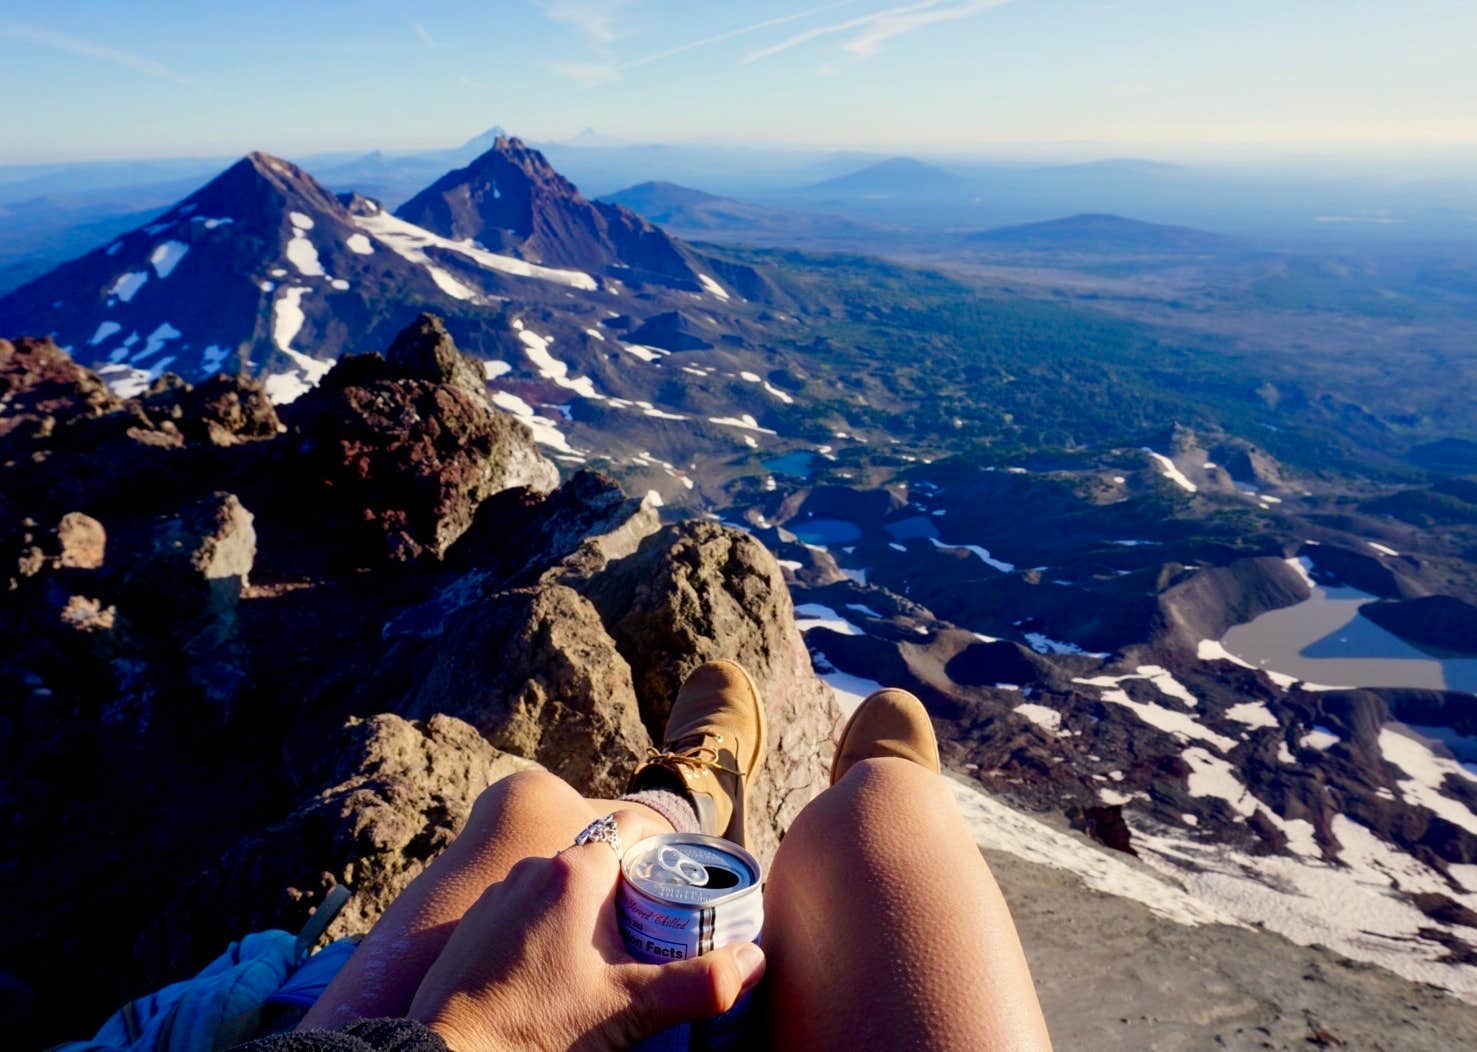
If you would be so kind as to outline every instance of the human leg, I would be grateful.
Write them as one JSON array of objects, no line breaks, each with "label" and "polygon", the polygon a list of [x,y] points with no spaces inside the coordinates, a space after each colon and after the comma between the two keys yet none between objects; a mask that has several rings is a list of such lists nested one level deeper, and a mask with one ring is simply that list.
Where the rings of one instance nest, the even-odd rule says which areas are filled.
[{"label": "human leg", "polygon": [[[302,1027],[338,1026],[357,1018],[405,1014],[420,982],[449,939],[458,922],[486,888],[503,880],[518,861],[530,856],[552,856],[594,819],[615,811],[626,844],[674,829],[667,816],[635,800],[587,800],[555,775],[529,771],[500,781],[481,795],[461,835],[392,904],[303,1021]],[[763,705],[748,675],[732,662],[718,661],[699,666],[684,682],[669,717],[663,752],[634,777],[632,789],[679,794],[669,798],[678,808],[692,806],[684,824],[744,841],[743,788],[763,757]]]},{"label": "human leg", "polygon": [[672,829],[662,815],[636,802],[586,799],[559,777],[543,771],[528,771],[505,778],[481,793],[458,839],[396,898],[302,1022],[303,1027],[337,1027],[355,1019],[405,1014],[419,984],[465,912],[488,887],[503,880],[518,861],[532,856],[551,856],[571,843],[577,833],[596,818],[616,811],[626,843]]},{"label": "human leg", "polygon": [[846,764],[834,773],[835,783],[801,812],[780,846],[765,892],[769,1045],[774,1049],[1049,1049],[1050,1042],[1010,913],[943,779],[916,758],[919,748],[882,748],[873,756],[851,736]]}]

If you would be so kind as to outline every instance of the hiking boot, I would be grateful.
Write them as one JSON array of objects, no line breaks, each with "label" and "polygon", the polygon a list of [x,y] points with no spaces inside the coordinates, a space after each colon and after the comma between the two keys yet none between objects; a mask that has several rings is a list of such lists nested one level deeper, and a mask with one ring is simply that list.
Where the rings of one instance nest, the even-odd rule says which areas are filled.
[{"label": "hiking boot", "polygon": [[869,695],[852,715],[843,730],[833,760],[830,782],[834,785],[859,761],[870,758],[896,757],[912,761],[937,774],[941,769],[937,743],[929,715],[919,699],[907,691],[895,688],[886,688]]},{"label": "hiking boot", "polygon": [[763,758],[765,742],[765,718],[762,700],[747,672],[733,661],[721,660],[702,665],[686,678],[668,717],[661,751],[654,750],[631,780],[630,790],[665,789],[684,794],[694,807],[702,831],[744,845],[746,841],[744,790]]}]

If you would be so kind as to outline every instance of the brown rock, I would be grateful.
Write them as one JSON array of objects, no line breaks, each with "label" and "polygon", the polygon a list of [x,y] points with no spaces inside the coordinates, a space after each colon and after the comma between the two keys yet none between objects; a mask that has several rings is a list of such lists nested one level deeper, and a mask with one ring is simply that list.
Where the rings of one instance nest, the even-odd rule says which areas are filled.
[{"label": "brown rock", "polygon": [[[425,316],[396,340],[391,363],[369,354],[342,358],[318,387],[291,405],[287,417],[297,437],[292,469],[307,474],[302,484],[332,512],[369,537],[362,559],[407,561],[426,556],[439,559],[470,525],[478,505],[493,494],[520,486],[544,493],[558,486],[558,470],[539,453],[527,428],[513,417],[491,408],[481,387],[470,391],[466,370],[477,368],[460,356],[436,320]],[[400,376],[401,369],[436,379]]]},{"label": "brown rock", "polygon": [[63,516],[57,528],[57,539],[60,550],[58,565],[64,568],[97,569],[103,565],[106,546],[106,532],[100,522],[80,512],[70,512]]},{"label": "brown rock", "polygon": [[556,585],[501,593],[460,610],[439,642],[436,660],[405,712],[418,718],[444,711],[467,721],[498,748],[537,761],[591,796],[618,796],[651,742],[642,723],[627,661],[609,637],[593,604],[570,588]]},{"label": "brown rock", "polygon": [[175,906],[165,910],[140,941],[140,955],[165,972],[183,972],[188,962],[207,958],[243,932],[302,923],[332,885],[347,884],[355,893],[329,931],[330,937],[365,933],[400,892],[458,835],[480,792],[504,776],[537,766],[495,749],[467,723],[441,714],[415,722],[387,714],[348,721],[336,741],[324,742],[324,754],[333,758],[316,791],[283,820],[246,839],[202,875]]},{"label": "brown rock", "polygon": [[61,612],[61,619],[68,625],[81,632],[87,633],[111,631],[116,625],[116,610],[113,606],[104,607],[98,600],[74,595],[67,600]]},{"label": "brown rock", "polygon": [[189,441],[202,441],[218,447],[227,447],[250,441],[269,440],[276,437],[281,429],[281,423],[262,383],[251,376],[218,373],[196,385],[182,383],[154,390],[144,400],[145,411],[155,418],[170,418]]},{"label": "brown rock", "polygon": [[26,427],[41,435],[49,434],[59,420],[98,416],[121,406],[121,401],[110,394],[101,380],[92,372],[78,365],[50,339],[20,339],[13,342],[0,338],[0,401],[5,404],[5,413],[0,416],[0,438]]},{"label": "brown rock", "polygon": [[415,322],[399,333],[386,353],[386,362],[398,376],[454,386],[478,396],[486,397],[486,383],[484,371],[474,362],[461,353],[439,317],[423,312]]},{"label": "brown rock", "polygon": [[222,613],[234,607],[247,583],[256,552],[256,537],[252,515],[232,493],[217,493],[160,522],[154,534],[151,553],[132,575],[151,593],[167,592],[177,609],[180,602],[204,612]]},{"label": "brown rock", "polygon": [[644,541],[634,555],[614,563],[588,589],[631,670],[643,717],[654,736],[658,735],[682,681],[696,666],[719,657],[736,660],[750,672],[765,702],[769,729],[768,756],[750,791],[750,848],[767,861],[782,833],[802,807],[828,783],[828,767],[838,716],[829,690],[814,674],[805,645],[794,623],[792,603],[777,562],[763,546],[743,532],[704,521],[691,521],[666,527]]}]

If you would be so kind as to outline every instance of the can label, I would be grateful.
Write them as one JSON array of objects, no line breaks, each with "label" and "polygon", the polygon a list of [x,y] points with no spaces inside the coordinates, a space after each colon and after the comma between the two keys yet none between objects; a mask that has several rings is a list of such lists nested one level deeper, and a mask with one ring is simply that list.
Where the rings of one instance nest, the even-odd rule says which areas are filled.
[{"label": "can label", "polygon": [[[624,855],[618,901],[619,925],[627,950],[637,961],[658,964],[694,957],[728,944],[759,940],[763,924],[762,870],[755,857],[733,843],[706,835],[670,833],[648,838],[636,844]],[[643,1052],[685,1052],[696,1049],[726,1050],[738,1046],[749,998],[746,994],[729,1012],[705,1022],[670,1029],[636,1046]]]}]

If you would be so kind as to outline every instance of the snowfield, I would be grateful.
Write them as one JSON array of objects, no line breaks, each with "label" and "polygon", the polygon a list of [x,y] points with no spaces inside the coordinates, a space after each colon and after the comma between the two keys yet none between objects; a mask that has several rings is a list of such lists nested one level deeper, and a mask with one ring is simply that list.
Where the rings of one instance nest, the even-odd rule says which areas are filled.
[{"label": "snowfield", "polygon": [[490,396],[495,406],[518,417],[532,432],[535,441],[556,451],[571,459],[583,460],[583,455],[570,446],[565,436],[553,422],[538,413],[521,398],[509,392],[497,391]]},{"label": "snowfield", "polygon": [[470,242],[460,242],[445,238],[381,211],[372,215],[353,217],[356,224],[402,257],[426,268],[442,290],[459,299],[475,299],[475,293],[451,277],[432,262],[425,249],[435,248],[463,255],[481,267],[514,276],[542,280],[583,291],[595,291],[599,286],[593,277],[581,271],[545,267],[488,251]]},{"label": "snowfield", "polygon": [[147,271],[130,271],[118,277],[105,293],[106,296],[115,296],[122,302],[129,302],[138,291],[147,281],[149,276]]},{"label": "snowfield", "polygon": [[1187,478],[1183,474],[1170,458],[1146,448],[1142,450],[1149,455],[1159,467],[1163,476],[1185,491],[1192,494],[1198,492],[1198,487]]},{"label": "snowfield", "polygon": [[730,301],[730,294],[710,276],[699,273],[698,278],[700,282],[707,291],[724,302]]},{"label": "snowfield", "polygon": [[824,628],[842,635],[860,636],[865,634],[862,630],[831,608],[817,603],[800,604],[795,609],[797,627],[803,633],[815,628]]},{"label": "snowfield", "polygon": [[171,240],[157,245],[152,251],[149,258],[159,279],[168,278],[188,251],[188,246],[182,242]]}]

